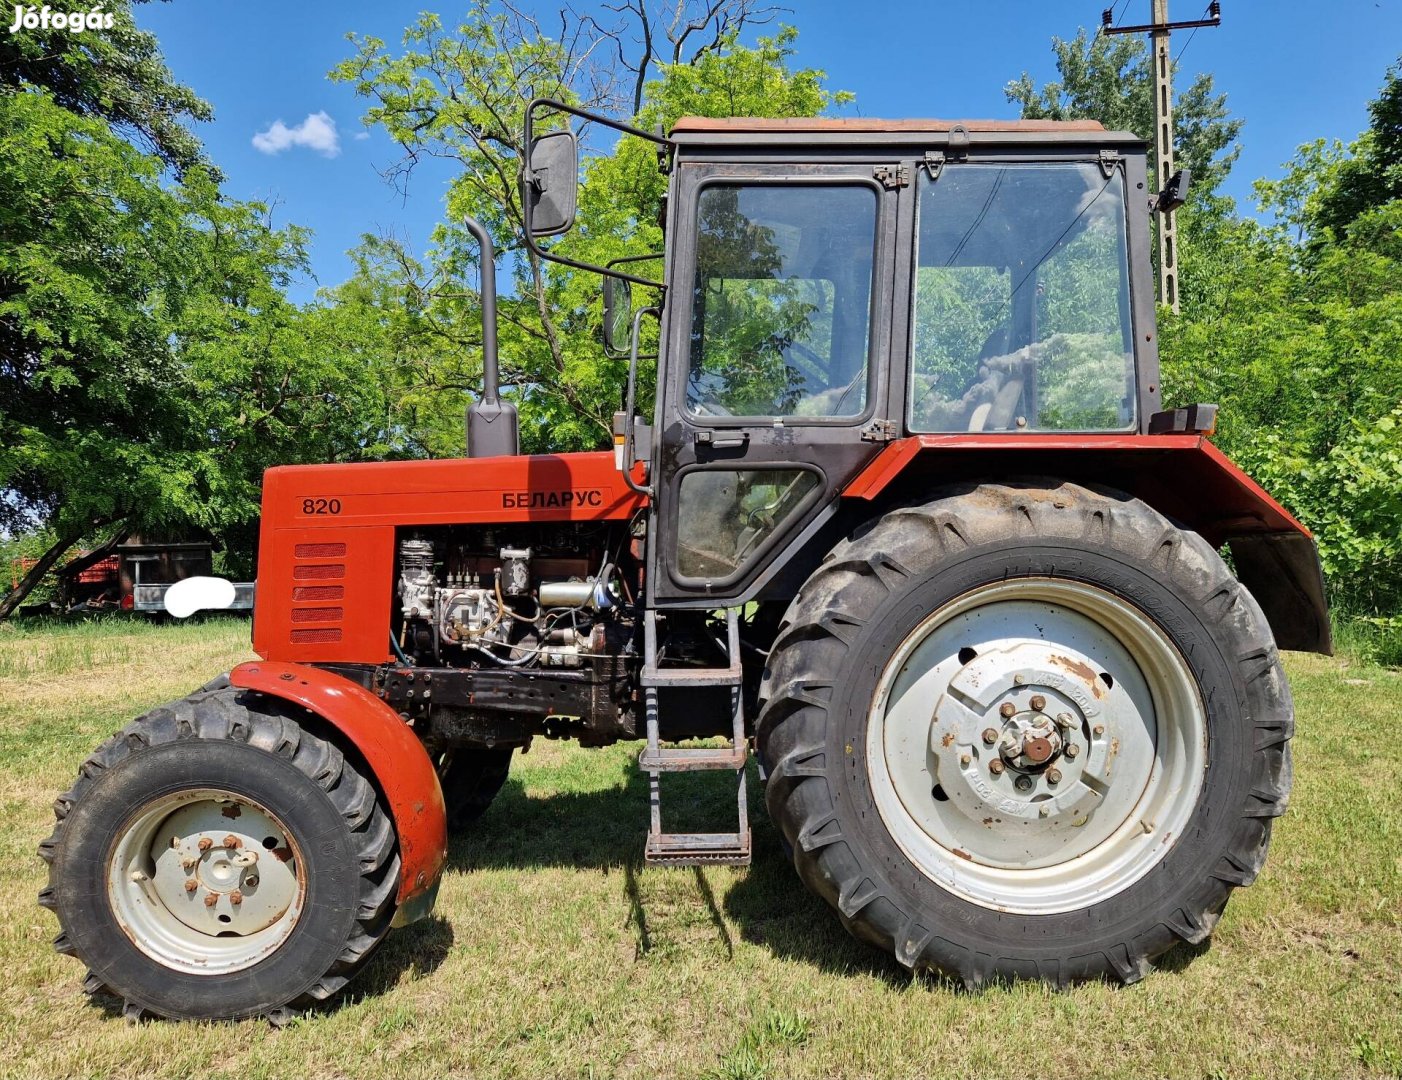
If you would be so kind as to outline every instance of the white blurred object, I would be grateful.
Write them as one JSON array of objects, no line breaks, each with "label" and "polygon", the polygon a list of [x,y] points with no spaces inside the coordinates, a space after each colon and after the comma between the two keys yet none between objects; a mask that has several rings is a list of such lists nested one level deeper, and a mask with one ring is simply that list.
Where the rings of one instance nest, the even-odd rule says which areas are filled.
[{"label": "white blurred object", "polygon": [[164,595],[164,608],[172,616],[183,619],[200,610],[221,610],[230,608],[235,603],[236,593],[235,584],[223,578],[207,576],[196,576],[181,580],[169,586]]}]

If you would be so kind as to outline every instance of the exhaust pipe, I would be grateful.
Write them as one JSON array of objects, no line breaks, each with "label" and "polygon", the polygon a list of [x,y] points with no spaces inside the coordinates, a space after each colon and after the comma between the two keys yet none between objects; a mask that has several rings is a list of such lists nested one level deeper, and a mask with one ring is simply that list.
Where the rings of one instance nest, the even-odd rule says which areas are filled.
[{"label": "exhaust pipe", "polygon": [[469,215],[465,221],[466,228],[478,241],[480,250],[483,368],[483,391],[480,398],[466,408],[465,420],[468,457],[514,456],[519,453],[518,416],[515,404],[501,401],[498,394],[499,380],[496,285],[494,248],[489,234],[479,221]]}]

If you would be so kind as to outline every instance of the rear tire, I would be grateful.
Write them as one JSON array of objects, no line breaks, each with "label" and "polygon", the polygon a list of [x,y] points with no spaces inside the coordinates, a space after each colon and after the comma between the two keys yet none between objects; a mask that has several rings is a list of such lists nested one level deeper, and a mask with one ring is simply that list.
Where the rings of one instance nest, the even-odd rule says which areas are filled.
[{"label": "rear tire", "polygon": [[175,1019],[229,1019],[265,1015],[278,1022],[340,991],[389,932],[401,867],[393,826],[374,789],[334,745],[305,731],[294,718],[305,712],[269,697],[218,685],[147,713],[102,745],[85,762],[73,787],[55,802],[56,827],[39,851],[51,869],[39,902],[57,913],[61,929],[54,948],[88,964],[87,992],[107,992],[122,1000],[128,1016],[149,1013]]},{"label": "rear tire", "polygon": [[889,513],[832,552],[791,604],[769,657],[757,729],[762,759],[772,764],[766,800],[804,882],[833,906],[851,933],[888,951],[908,968],[942,971],[976,987],[995,979],[1036,978],[1059,986],[1092,978],[1134,983],[1174,944],[1202,942],[1212,931],[1232,889],[1252,883],[1264,862],[1272,819],[1285,811],[1290,781],[1291,699],[1272,637],[1259,607],[1200,536],[1177,529],[1145,503],[1121,495],[1050,482],[1044,485],[986,485]]}]

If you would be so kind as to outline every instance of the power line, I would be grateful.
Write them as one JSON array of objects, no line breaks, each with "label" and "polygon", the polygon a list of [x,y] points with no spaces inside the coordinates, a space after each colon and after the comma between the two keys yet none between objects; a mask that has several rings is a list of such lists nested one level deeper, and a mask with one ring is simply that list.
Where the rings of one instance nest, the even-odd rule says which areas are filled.
[{"label": "power line", "polygon": [[[1195,26],[1188,38],[1177,54],[1172,62],[1176,65],[1191,44],[1200,26]],[[1204,10],[1200,19],[1205,19],[1211,9],[1211,3]]]}]

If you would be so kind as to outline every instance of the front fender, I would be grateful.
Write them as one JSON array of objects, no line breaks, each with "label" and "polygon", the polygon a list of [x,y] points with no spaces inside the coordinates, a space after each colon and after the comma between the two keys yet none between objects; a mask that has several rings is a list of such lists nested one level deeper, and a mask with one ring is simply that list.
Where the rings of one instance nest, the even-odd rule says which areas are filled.
[{"label": "front fender", "polygon": [[364,758],[386,800],[397,835],[401,860],[401,877],[397,898],[401,923],[429,913],[445,861],[447,836],[445,805],[437,773],[421,741],[391,707],[359,685],[331,672],[300,664],[272,661],[254,661],[237,666],[228,676],[233,686],[284,699],[310,710],[340,732]]}]

